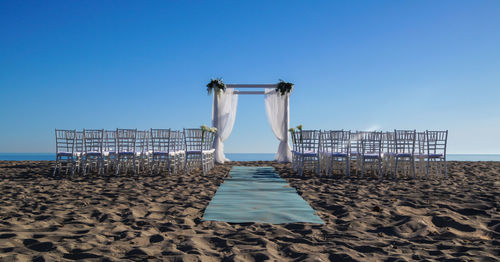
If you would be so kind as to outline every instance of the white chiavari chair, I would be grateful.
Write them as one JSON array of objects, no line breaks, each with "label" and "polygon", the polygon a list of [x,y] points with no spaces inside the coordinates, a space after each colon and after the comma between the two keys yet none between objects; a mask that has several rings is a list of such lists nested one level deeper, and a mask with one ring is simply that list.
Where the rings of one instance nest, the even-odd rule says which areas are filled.
[{"label": "white chiavari chair", "polygon": [[74,152],[75,162],[76,165],[75,170],[78,172],[83,172],[82,167],[82,160],[84,153],[84,138],[83,129],[82,131],[78,131],[78,130],[74,133],[76,134],[75,143],[75,148]]},{"label": "white chiavari chair", "polygon": [[206,174],[208,167],[209,160],[212,149],[206,151],[206,143],[213,142],[213,134],[209,135],[210,132],[199,129],[195,129],[191,128],[189,129],[185,129],[183,130],[185,146],[186,150],[185,165],[184,170],[189,173],[194,167],[201,167],[203,174]]},{"label": "white chiavari chair", "polygon": [[414,158],[416,171],[416,175],[421,176],[425,175],[426,171],[425,172],[426,168],[425,162],[427,154],[427,153],[427,152],[426,132],[416,132],[416,136],[415,149]]},{"label": "white chiavari chair", "polygon": [[298,171],[300,176],[302,176],[305,169],[310,169],[314,172],[315,170],[319,177],[321,171],[320,166],[320,156],[319,149],[321,142],[321,130],[300,130],[296,133],[298,134],[297,141],[299,149],[298,158]]},{"label": "white chiavari chair", "polygon": [[214,160],[215,154],[214,141],[215,137],[215,133],[211,132],[204,132],[203,147],[202,154],[204,155],[203,159],[204,161],[203,165],[205,165],[205,170],[209,170],[213,168],[214,166],[215,158]]},{"label": "white chiavari chair", "polygon": [[184,139],[184,134],[182,131],[176,130],[174,132],[173,130],[175,137],[175,151],[177,167],[176,167],[179,171],[184,169],[186,154]]},{"label": "white chiavari chair", "polygon": [[383,177],[382,168],[382,132],[372,131],[374,132],[363,132],[361,139],[361,151],[359,155],[359,159],[361,166],[361,177],[364,177],[367,167],[379,173],[378,174],[381,179]]},{"label": "white chiavari chair", "polygon": [[298,162],[300,153],[298,141],[298,136],[297,132],[293,131],[295,132],[290,132],[291,139],[292,143],[292,151],[291,149],[292,155],[292,169],[295,171],[299,170],[298,169]]},{"label": "white chiavari chair", "polygon": [[104,159],[105,170],[107,173],[111,169],[115,170],[116,166],[116,130],[105,130],[104,133],[103,151]]},{"label": "white chiavari chair", "polygon": [[149,166],[149,142],[150,130],[148,131],[139,130],[137,131],[136,144],[136,159],[138,172],[141,173],[145,171]]},{"label": "white chiavari chair", "polygon": [[136,157],[136,147],[137,129],[116,129],[117,153],[116,159],[117,163],[116,170],[116,175],[118,175],[123,164],[125,169],[125,174],[127,174],[129,168],[132,166],[134,174],[137,174]]},{"label": "white chiavari chair", "polygon": [[102,176],[104,172],[104,163],[103,146],[104,130],[91,130],[83,129],[84,147],[84,152],[82,158],[82,163],[83,175],[85,176],[88,171],[96,170]]},{"label": "white chiavari chair", "polygon": [[392,158],[391,162],[394,163],[393,177],[396,178],[398,173],[398,169],[402,166],[401,170],[409,176],[412,175],[415,179],[415,166],[414,155],[415,151],[416,131],[414,130],[394,130],[394,150],[390,154],[391,158]]},{"label": "white chiavari chair", "polygon": [[[353,131],[355,132],[351,132],[349,143],[350,153],[350,162],[351,160],[350,166],[356,167],[355,168],[355,174],[358,175],[361,171],[361,166],[362,162],[360,159],[362,152],[362,144],[361,142],[364,136],[367,132],[363,131]],[[354,162],[355,164],[352,163]]]},{"label": "white chiavari chair", "polygon": [[332,131],[324,131],[320,134],[322,135],[321,141],[322,147],[321,154],[325,157],[323,157],[325,169],[327,175],[331,175],[335,170],[340,170],[344,172],[347,176],[350,176],[350,131],[338,130]]},{"label": "white chiavari chair", "polygon": [[59,173],[62,168],[62,164],[65,163],[65,175],[70,171],[72,176],[74,175],[75,167],[75,156],[74,152],[76,136],[76,130],[63,130],[55,129],[56,143],[56,161],[53,173],[53,177],[54,176]]},{"label": "white chiavari chair", "polygon": [[429,169],[433,166],[435,167],[436,173],[443,174],[443,170],[445,178],[448,178],[447,172],[446,157],[447,142],[448,134],[448,130],[445,131],[426,131],[427,153],[426,159],[427,157],[426,177],[429,178]]},{"label": "white chiavari chair", "polygon": [[392,160],[391,155],[394,151],[394,133],[393,131],[389,131],[387,132],[383,132],[382,135],[382,157],[383,161],[382,164],[383,168],[383,172],[384,174],[388,174],[392,172],[392,168],[394,164]]},{"label": "white chiavari chair", "polygon": [[151,174],[159,174],[162,170],[166,170],[170,172],[172,167],[172,163],[174,160],[175,152],[170,151],[175,143],[175,136],[174,132],[169,129],[151,129],[150,133],[152,154],[151,165],[150,170]]},{"label": "white chiavari chair", "polygon": [[203,170],[203,174],[205,172],[203,165],[202,156],[202,148],[203,150],[202,142],[203,132],[201,129],[191,128],[185,129],[182,130],[184,135],[186,153],[184,170],[188,173],[196,166],[199,167],[201,166]]}]

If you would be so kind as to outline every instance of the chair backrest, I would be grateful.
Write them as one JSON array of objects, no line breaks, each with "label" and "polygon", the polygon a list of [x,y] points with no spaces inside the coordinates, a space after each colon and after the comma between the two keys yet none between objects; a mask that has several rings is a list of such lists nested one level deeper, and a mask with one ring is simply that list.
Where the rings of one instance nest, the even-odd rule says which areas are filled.
[{"label": "chair backrest", "polygon": [[196,128],[187,128],[183,129],[184,138],[185,148],[188,151],[200,151],[203,149],[202,142],[203,138],[202,137],[202,133],[203,133],[202,129]]},{"label": "chair backrest", "polygon": [[174,132],[173,132],[169,129],[151,129],[150,131],[151,149],[153,152],[170,152],[171,146],[172,148],[171,144],[173,144],[176,142],[172,142],[172,138],[176,139],[175,138]]},{"label": "chair backrest", "polygon": [[211,150],[214,146],[215,133],[210,132],[206,131],[205,133],[204,131],[203,144],[203,150]]},{"label": "chair backrest", "polygon": [[84,153],[84,136],[83,131],[76,131],[75,134],[76,135],[75,140],[75,153]]},{"label": "chair backrest", "polygon": [[290,132],[291,139],[292,143],[292,150],[296,152],[298,152],[300,150],[299,147],[298,139],[299,135],[297,130],[296,132]]},{"label": "chair backrest", "polygon": [[339,153],[350,153],[350,146],[351,132],[342,130],[333,130],[331,131],[325,131],[321,132],[321,137],[322,151],[328,152]]},{"label": "chair backrest", "polygon": [[103,151],[103,146],[104,130],[90,130],[84,129],[83,131],[84,143],[84,152],[87,153],[91,152],[98,153],[102,153]]},{"label": "chair backrest", "polygon": [[137,131],[136,140],[136,152],[145,153],[149,150],[149,137],[151,132],[149,131],[139,130]]},{"label": "chair backrest", "polygon": [[428,154],[443,154],[443,156],[446,156],[447,139],[448,135],[448,130],[444,131],[428,131],[427,129],[426,133],[427,147]]},{"label": "chair backrest", "polygon": [[304,153],[305,152],[310,152],[319,153],[319,148],[321,140],[321,131],[319,130],[303,130],[297,132],[298,134],[298,139],[297,143],[299,144],[299,148],[300,152]]},{"label": "chair backrest", "polygon": [[420,155],[427,154],[427,143],[426,132],[417,132],[416,135],[415,152],[419,154]]},{"label": "chair backrest", "polygon": [[56,153],[60,153],[62,152],[69,153],[73,154],[74,152],[76,136],[76,130],[67,130],[55,129],[56,143]]},{"label": "chair backrest", "polygon": [[175,136],[175,150],[178,151],[185,151],[184,133],[183,132],[179,130],[175,130],[174,132]]},{"label": "chair backrest", "polygon": [[361,153],[362,151],[362,140],[364,136],[367,132],[365,131],[353,131],[355,132],[350,132],[349,147],[351,152],[354,153]]},{"label": "chair backrest", "polygon": [[117,152],[120,153],[127,152],[131,152],[135,153],[136,142],[137,134],[137,129],[118,129],[116,130]]},{"label": "chair backrest", "polygon": [[395,152],[395,144],[394,133],[393,131],[391,132],[383,132],[382,135],[382,152],[384,153],[388,153]]},{"label": "chair backrest", "polygon": [[104,133],[104,139],[103,148],[103,152],[116,152],[116,130],[105,130]]},{"label": "chair backrest", "polygon": [[416,130],[394,130],[394,153],[414,154],[415,150],[416,132]]},{"label": "chair backrest", "polygon": [[377,154],[380,156],[382,152],[382,132],[372,131],[374,132],[364,132],[362,133],[361,142],[361,153],[364,154]]}]

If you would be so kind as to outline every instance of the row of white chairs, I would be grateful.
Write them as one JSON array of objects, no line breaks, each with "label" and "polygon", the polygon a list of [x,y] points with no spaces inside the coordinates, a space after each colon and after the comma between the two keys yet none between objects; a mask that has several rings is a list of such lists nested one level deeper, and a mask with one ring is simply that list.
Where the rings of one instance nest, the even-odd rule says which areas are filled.
[{"label": "row of white chairs", "polygon": [[436,174],[441,174],[447,178],[446,153],[448,131],[436,131],[396,130],[388,132],[375,131],[371,132],[359,131],[354,132],[342,130],[323,131],[319,130],[300,130],[292,134],[293,148],[293,167],[301,176],[306,168],[318,174],[332,175],[337,170],[350,177],[351,167],[355,169],[356,175],[360,172],[362,178],[369,168],[381,178],[391,175],[395,178],[401,173],[415,178],[419,174],[424,174],[428,179],[430,171],[434,170]]},{"label": "row of white chairs", "polygon": [[174,172],[188,172],[196,168],[201,168],[204,174],[214,166],[214,153],[213,142],[216,134],[201,129],[189,128],[182,131],[167,129],[152,129],[148,130],[126,129],[106,130],[100,129],[68,130],[55,129],[56,143],[56,161],[53,176],[64,168],[66,174],[71,173],[72,177],[76,173],[86,174],[93,171],[102,174],[111,170],[118,174],[122,172],[127,173],[131,168],[134,174],[143,173],[158,174],[163,171]]}]

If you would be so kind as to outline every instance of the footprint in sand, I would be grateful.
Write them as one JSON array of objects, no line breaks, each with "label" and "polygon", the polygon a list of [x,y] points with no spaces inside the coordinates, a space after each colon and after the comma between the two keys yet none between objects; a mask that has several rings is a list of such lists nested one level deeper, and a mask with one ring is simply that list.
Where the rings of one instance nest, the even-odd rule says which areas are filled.
[{"label": "footprint in sand", "polygon": [[24,245],[28,248],[35,251],[42,252],[47,252],[52,250],[55,248],[52,242],[39,242],[38,240],[34,239],[25,239],[23,242]]},{"label": "footprint in sand", "polygon": [[476,229],[468,225],[460,223],[456,221],[452,218],[448,216],[433,216],[432,221],[432,223],[438,227],[450,227],[460,231],[467,232],[472,232],[476,231]]},{"label": "footprint in sand", "polygon": [[7,233],[3,234],[0,234],[0,239],[4,239],[11,238],[17,236],[16,234],[12,233]]},{"label": "footprint in sand", "polygon": [[151,244],[152,243],[156,243],[160,242],[164,240],[164,237],[158,234],[154,235],[152,235],[149,240]]}]

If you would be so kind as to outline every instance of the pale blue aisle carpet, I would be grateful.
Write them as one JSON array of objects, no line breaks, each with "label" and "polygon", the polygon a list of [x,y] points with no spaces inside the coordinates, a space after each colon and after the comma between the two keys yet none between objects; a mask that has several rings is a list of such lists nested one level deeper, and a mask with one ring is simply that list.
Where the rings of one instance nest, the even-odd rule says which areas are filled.
[{"label": "pale blue aisle carpet", "polygon": [[252,167],[234,166],[229,173],[231,177],[224,182],[219,188],[211,201],[205,211],[203,220],[222,221],[234,223],[255,222],[278,224],[300,222],[323,224],[323,222],[316,214],[306,201],[299,196],[294,188],[289,186],[287,182],[276,173],[273,167]]}]

